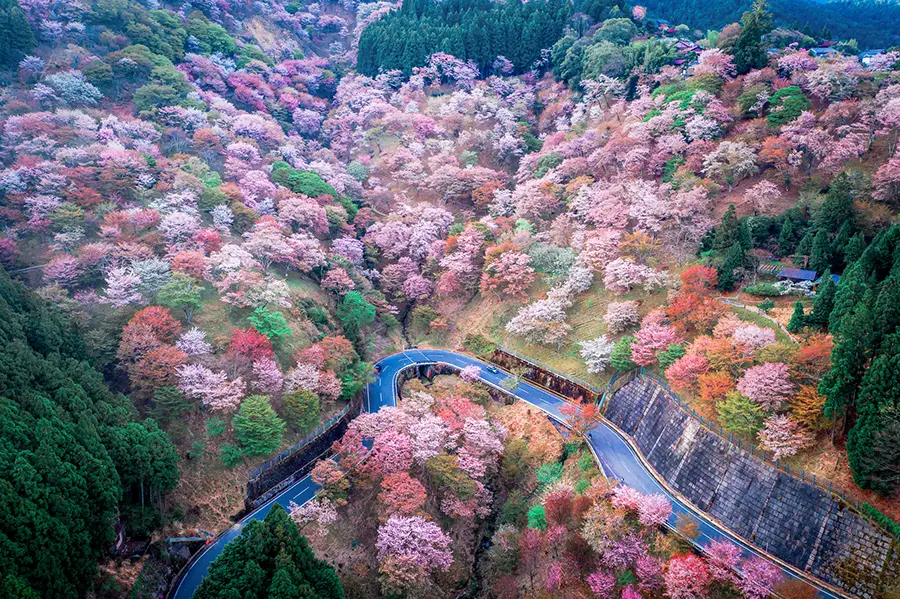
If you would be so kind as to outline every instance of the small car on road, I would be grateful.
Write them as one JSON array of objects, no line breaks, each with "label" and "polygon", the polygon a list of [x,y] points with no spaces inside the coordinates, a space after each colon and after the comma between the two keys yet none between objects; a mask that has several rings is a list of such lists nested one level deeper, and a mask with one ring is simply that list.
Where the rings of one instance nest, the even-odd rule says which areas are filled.
[{"label": "small car on road", "polygon": [[493,374],[499,374],[500,370],[495,367],[496,366],[490,365],[486,367],[487,371]]}]

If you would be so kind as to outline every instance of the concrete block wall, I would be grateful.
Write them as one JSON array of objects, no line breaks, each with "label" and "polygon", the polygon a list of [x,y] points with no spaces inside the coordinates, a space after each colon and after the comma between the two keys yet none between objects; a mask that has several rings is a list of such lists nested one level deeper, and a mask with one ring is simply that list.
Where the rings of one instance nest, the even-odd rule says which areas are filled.
[{"label": "concrete block wall", "polygon": [[606,417],[633,438],[645,458],[666,481],[694,504],[752,543],[780,559],[865,599],[878,599],[890,584],[894,584],[900,571],[900,544],[884,531],[844,505],[829,493],[778,470],[710,431],[677,404],[673,397],[653,380],[637,378],[615,393],[606,406]]}]

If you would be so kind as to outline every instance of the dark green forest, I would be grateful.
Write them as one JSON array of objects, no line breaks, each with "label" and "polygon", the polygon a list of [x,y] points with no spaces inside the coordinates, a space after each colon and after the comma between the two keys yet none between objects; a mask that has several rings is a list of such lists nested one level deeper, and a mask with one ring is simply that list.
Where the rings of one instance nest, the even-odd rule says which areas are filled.
[{"label": "dark green forest", "polygon": [[263,521],[255,520],[249,523],[238,538],[228,544],[209,569],[209,573],[194,595],[195,599],[294,599],[298,598],[343,599],[344,595],[339,578],[331,566],[315,557],[306,540],[281,506],[275,503]]},{"label": "dark green forest", "polygon": [[834,296],[834,303],[828,318],[828,329],[835,337],[831,369],[822,380],[819,389],[828,399],[825,405],[826,417],[844,417],[844,422],[852,423],[848,437],[847,450],[855,481],[861,487],[889,494],[897,489],[900,446],[896,441],[900,432],[900,249],[900,226],[895,225],[877,236],[859,258],[845,272]]},{"label": "dark green forest", "polygon": [[[815,2],[808,0],[771,0],[770,7],[776,26],[795,27],[816,38],[827,37],[836,40],[856,39],[860,49],[875,48],[885,48],[900,44],[900,4],[872,0],[833,2]],[[723,0],[719,2],[709,2],[705,0],[647,0],[646,5],[652,16],[669,20],[673,26],[682,23],[699,30],[720,29],[727,24],[740,21],[741,15],[752,7],[752,0]]]},{"label": "dark green forest", "polygon": [[130,534],[142,533],[159,522],[155,499],[174,488],[178,481],[177,456],[168,438],[151,419],[140,423],[129,400],[108,390],[100,373],[85,361],[81,332],[69,325],[57,309],[40,299],[0,268],[0,573],[0,597],[23,599],[70,599],[84,595],[96,573],[98,556],[112,545],[117,517],[125,518]]},{"label": "dark green forest", "polygon": [[446,52],[458,58],[473,61],[485,75],[497,56],[504,56],[514,64],[516,73],[527,72],[540,57],[541,49],[550,47],[561,37],[564,25],[572,14],[572,4],[564,0],[538,0],[524,4],[517,0],[495,4],[487,0],[449,0],[443,3],[424,0],[405,0],[401,9],[386,16],[366,28],[360,38],[357,69],[361,74],[373,76],[382,71],[398,69],[409,75],[413,67],[424,66],[428,56],[436,52]]}]

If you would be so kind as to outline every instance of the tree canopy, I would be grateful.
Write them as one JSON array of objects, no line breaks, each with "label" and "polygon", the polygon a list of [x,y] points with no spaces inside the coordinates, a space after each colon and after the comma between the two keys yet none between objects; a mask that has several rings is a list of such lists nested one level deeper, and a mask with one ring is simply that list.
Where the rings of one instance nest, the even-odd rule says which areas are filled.
[{"label": "tree canopy", "polygon": [[140,423],[127,399],[108,390],[100,374],[81,358],[86,354],[78,329],[68,324],[60,313],[0,271],[0,277],[0,504],[4,505],[0,519],[0,569],[5,575],[2,596],[29,596],[22,590],[15,594],[10,589],[24,589],[47,599],[69,599],[83,595],[96,571],[98,556],[112,543],[117,512],[125,518],[131,532],[145,533],[159,521],[154,500],[178,484],[177,457],[169,440],[152,419]]},{"label": "tree canopy", "polygon": [[343,599],[344,593],[337,575],[331,566],[315,557],[306,540],[281,506],[275,503],[264,521],[251,521],[239,537],[227,545],[222,553],[211,565],[207,576],[194,595],[195,599],[295,599],[299,597],[307,597],[321,599]]}]

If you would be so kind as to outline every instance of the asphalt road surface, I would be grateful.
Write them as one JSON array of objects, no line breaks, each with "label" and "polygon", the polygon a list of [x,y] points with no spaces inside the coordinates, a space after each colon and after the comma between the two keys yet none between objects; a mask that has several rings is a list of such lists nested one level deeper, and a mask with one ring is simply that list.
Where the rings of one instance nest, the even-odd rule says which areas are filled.
[{"label": "asphalt road surface", "polygon": [[[680,514],[690,514],[697,520],[699,533],[696,543],[704,546],[712,540],[726,539],[742,548],[745,555],[760,555],[769,558],[738,539],[731,533],[708,519],[705,514],[691,509],[669,493],[643,464],[629,444],[606,422],[601,421],[589,434],[588,440],[605,474],[645,494],[663,494],[671,501],[674,509],[668,523],[674,527]],[[377,363],[380,369],[375,380],[366,388],[365,409],[372,411],[396,404],[398,377],[403,370],[416,365],[441,363],[460,368],[471,365],[481,366],[480,378],[484,382],[499,389],[502,381],[511,375],[501,370],[495,373],[489,372],[486,364],[472,357],[445,350],[423,349],[408,349],[401,353],[384,358]],[[291,502],[302,504],[312,499],[319,488],[308,475],[253,512],[206,546],[186,571],[171,599],[190,599],[205,576],[210,565],[222,552],[226,544],[240,535],[244,526],[250,521],[264,518],[276,502],[286,509]],[[558,420],[564,420],[558,410],[565,402],[558,396],[523,381],[512,393],[518,398],[531,404]],[[841,596],[818,586],[820,598],[837,599]],[[775,562],[787,578],[796,578],[795,572]]]}]

